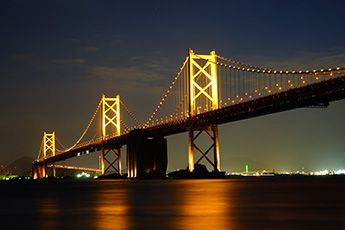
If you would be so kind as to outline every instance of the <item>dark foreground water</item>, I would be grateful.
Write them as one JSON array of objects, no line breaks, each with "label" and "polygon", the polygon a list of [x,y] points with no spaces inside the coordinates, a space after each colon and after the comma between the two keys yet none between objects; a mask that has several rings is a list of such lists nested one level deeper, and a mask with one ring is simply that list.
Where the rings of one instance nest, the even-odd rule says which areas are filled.
[{"label": "dark foreground water", "polygon": [[49,230],[62,229],[189,229],[290,229],[345,229],[345,178],[317,178],[295,179],[254,178],[248,179],[190,180],[150,180],[146,181],[128,180],[72,181],[0,181],[0,229],[45,229]]}]

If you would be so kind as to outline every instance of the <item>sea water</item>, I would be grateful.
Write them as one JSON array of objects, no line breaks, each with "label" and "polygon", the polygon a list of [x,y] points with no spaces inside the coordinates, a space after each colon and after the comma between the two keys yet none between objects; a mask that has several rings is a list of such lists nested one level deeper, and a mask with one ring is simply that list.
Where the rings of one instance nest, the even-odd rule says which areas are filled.
[{"label": "sea water", "polygon": [[40,229],[44,230],[71,229],[167,229],[248,229],[252,230],[261,229],[345,229],[345,178],[298,178],[294,179],[282,178],[217,179],[181,180],[72,180],[0,181],[0,229]]}]

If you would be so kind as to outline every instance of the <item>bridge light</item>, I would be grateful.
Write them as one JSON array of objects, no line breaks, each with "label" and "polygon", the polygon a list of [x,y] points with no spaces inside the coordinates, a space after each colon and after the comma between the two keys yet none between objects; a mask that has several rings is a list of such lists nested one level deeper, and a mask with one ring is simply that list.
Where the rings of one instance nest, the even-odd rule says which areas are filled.
[{"label": "bridge light", "polygon": [[314,78],[317,80],[319,80],[319,77]]},{"label": "bridge light", "polygon": [[306,70],[306,73],[310,72],[308,71],[310,70]]},{"label": "bridge light", "polygon": [[323,69],[319,70],[322,72],[325,70]]},{"label": "bridge light", "polygon": [[277,73],[276,69],[275,71],[274,69],[274,74]]},{"label": "bridge light", "polygon": [[288,83],[292,82],[290,81],[292,80],[288,80]]},{"label": "bridge light", "polygon": [[330,69],[329,67],[328,71],[332,71],[331,67]]},{"label": "bridge light", "polygon": [[290,73],[288,72],[290,71],[286,71],[286,74]]},{"label": "bridge light", "polygon": [[292,71],[292,74],[296,73],[294,72],[296,71]]},{"label": "bridge light", "polygon": [[336,70],[339,70],[340,68],[341,67],[337,67]]},{"label": "bridge light", "polygon": [[316,71],[317,70],[313,70],[314,74]]},{"label": "bridge light", "polygon": [[302,71],[299,71],[299,73],[302,73]]},{"label": "bridge light", "polygon": [[280,71],[280,74],[284,73],[282,72],[284,71]]}]

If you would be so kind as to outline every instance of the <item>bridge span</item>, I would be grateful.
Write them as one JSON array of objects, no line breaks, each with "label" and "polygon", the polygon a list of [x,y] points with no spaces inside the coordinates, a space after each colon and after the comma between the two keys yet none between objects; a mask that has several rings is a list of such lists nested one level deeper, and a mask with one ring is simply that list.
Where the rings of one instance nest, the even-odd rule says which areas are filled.
[{"label": "bridge span", "polygon": [[[48,176],[45,170],[47,165],[70,158],[102,150],[102,175],[108,170],[113,169],[121,175],[121,147],[127,145],[127,165],[129,178],[144,178],[149,174],[164,178],[167,166],[167,136],[184,132],[189,132],[188,167],[189,172],[193,172],[195,164],[205,159],[211,164],[215,172],[220,172],[220,161],[218,137],[218,125],[259,116],[305,107],[327,107],[331,101],[345,99],[345,75],[344,68],[299,71],[279,71],[255,67],[230,60],[216,55],[214,51],[207,55],[198,55],[190,50],[187,58],[171,86],[153,114],[147,122],[142,124],[138,121],[118,97],[114,98],[107,98],[103,95],[101,102],[85,132],[75,145],[56,154],[55,139],[55,134],[45,134],[43,144],[43,155],[33,162],[34,179]],[[92,122],[100,107],[102,107],[102,136],[94,138],[83,143],[80,142]],[[212,140],[212,144],[206,151],[202,151],[194,141],[203,133]],[[130,128],[121,120],[120,111],[121,105],[138,124]],[[113,153],[117,156],[115,160],[111,161],[107,159],[107,155]],[[196,162],[194,159],[194,151],[199,152],[201,156]],[[110,125],[115,132],[107,134]],[[208,157],[213,149],[213,158]]]}]

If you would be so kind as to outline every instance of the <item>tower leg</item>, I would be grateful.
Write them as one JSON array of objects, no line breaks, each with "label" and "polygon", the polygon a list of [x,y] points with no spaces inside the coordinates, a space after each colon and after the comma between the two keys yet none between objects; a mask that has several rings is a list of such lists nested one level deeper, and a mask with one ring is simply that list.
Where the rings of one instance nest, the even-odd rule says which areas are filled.
[{"label": "tower leg", "polygon": [[192,129],[190,130],[189,131],[189,147],[188,164],[188,170],[189,172],[193,172],[194,170],[194,130]]},{"label": "tower leg", "polygon": [[102,148],[101,159],[101,175],[104,176],[105,174],[105,165],[104,158],[105,160],[104,153],[104,148]]},{"label": "tower leg", "polygon": [[213,126],[214,142],[215,143],[214,150],[214,171],[219,172],[220,172],[220,162],[219,147],[218,130],[218,126],[216,125]]},{"label": "tower leg", "polygon": [[53,178],[56,178],[56,172],[55,163],[52,164]]},{"label": "tower leg", "polygon": [[121,148],[118,148],[117,150],[118,156],[117,154],[118,160],[118,171],[119,175],[122,175],[121,168]]}]

